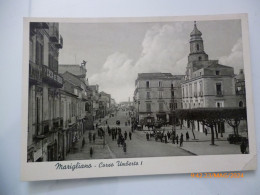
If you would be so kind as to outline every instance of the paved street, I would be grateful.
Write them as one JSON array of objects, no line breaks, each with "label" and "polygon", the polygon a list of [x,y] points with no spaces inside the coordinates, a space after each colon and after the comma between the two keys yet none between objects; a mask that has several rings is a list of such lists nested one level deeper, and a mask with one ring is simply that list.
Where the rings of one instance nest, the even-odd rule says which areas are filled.
[{"label": "paved street", "polygon": [[[112,141],[112,137],[108,135],[107,130],[105,137],[106,142],[105,146],[102,138],[96,138],[95,143],[91,142],[91,144],[88,139],[88,135],[89,131],[85,132],[84,136],[86,143],[83,148],[81,147],[82,137],[77,143],[74,151],[67,155],[66,160],[70,160],[77,159],[77,160],[90,159],[90,147],[94,148],[94,153],[92,157],[94,159],[122,158],[147,157],[152,157],[175,156],[184,156],[193,155],[191,153],[170,143],[167,144],[159,142],[154,141],[154,137],[149,141],[146,140],[145,133],[142,131],[134,131],[132,135],[132,140],[129,140],[129,135],[126,141],[127,147],[127,151],[125,154],[121,145],[119,148],[116,140]],[[125,123],[128,119],[127,112],[120,111],[113,117],[107,118],[101,122],[101,125],[105,130],[108,124],[110,128],[116,127],[120,127],[122,129],[122,133],[127,132],[128,134],[130,130],[130,126],[125,126]],[[120,126],[116,125],[116,120],[120,120]],[[91,130],[92,134],[95,132],[97,136],[97,130]],[[107,120],[107,125],[105,124]]]},{"label": "paved street", "polygon": [[[128,135],[131,129],[129,125],[125,126],[125,122],[128,121],[129,117],[125,111],[120,111],[113,117],[107,117],[102,119],[101,123],[97,121],[105,131],[105,145],[104,143],[104,139],[97,137],[97,130],[86,131],[84,135],[86,143],[82,149],[81,143],[83,138],[79,140],[75,147],[75,150],[71,152],[67,155],[66,160],[73,160],[75,159],[80,160],[87,159],[91,159],[90,154],[90,147],[92,147],[94,151],[92,158],[95,159],[126,158],[145,157],[153,157],[176,156],[201,155],[233,154],[240,154],[240,149],[239,145],[229,144],[226,139],[228,134],[224,134],[221,138],[219,134],[219,139],[215,141],[215,146],[210,145],[211,141],[210,138],[210,134],[206,135],[202,133],[195,131],[196,140],[194,140],[190,129],[183,129],[181,130],[177,128],[176,133],[180,136],[181,133],[185,134],[188,130],[190,137],[189,141],[184,140],[183,146],[179,148],[179,145],[170,143],[164,144],[166,143],[156,142],[153,137],[148,141],[146,140],[145,131],[134,131],[132,134],[132,140],[130,140],[128,136],[126,141],[127,149],[126,154],[123,150],[122,146],[118,147],[116,140],[112,141],[112,136],[109,136],[107,132],[107,125],[111,128],[116,127],[120,127],[122,131],[122,135],[126,131]],[[88,137],[89,132],[96,134],[96,138],[95,143],[89,142]],[[170,126],[168,127],[162,127],[166,132],[171,131],[172,127]],[[120,125],[116,125],[116,120],[120,120]]]}]

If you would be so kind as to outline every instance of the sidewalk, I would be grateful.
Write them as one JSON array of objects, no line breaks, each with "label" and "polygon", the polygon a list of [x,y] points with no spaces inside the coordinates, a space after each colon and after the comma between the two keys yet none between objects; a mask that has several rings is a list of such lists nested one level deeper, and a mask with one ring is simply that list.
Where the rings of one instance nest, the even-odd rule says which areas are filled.
[{"label": "sidewalk", "polygon": [[[103,141],[103,139],[99,138],[96,130],[92,130],[90,131],[86,131],[84,134],[75,145],[75,149],[76,148],[73,152],[68,153],[65,159],[66,160],[77,160],[96,159],[109,159],[113,157],[113,156],[106,143],[104,146]],[[88,136],[89,132],[97,134],[96,135],[96,138],[95,143],[89,141]],[[94,148],[93,149],[93,154],[91,159],[90,155],[90,147]],[[85,141],[85,145],[82,149],[82,142],[84,136]]]}]

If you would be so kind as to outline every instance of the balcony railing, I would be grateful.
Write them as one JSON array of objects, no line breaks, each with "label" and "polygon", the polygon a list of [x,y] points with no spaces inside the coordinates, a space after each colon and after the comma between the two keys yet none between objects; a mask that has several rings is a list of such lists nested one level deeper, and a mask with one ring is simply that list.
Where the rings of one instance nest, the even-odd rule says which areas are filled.
[{"label": "balcony railing", "polygon": [[47,66],[43,65],[42,66],[42,70],[43,80],[48,83],[56,87],[61,88],[63,85],[63,78],[57,74],[55,73],[50,69]]},{"label": "balcony railing", "polygon": [[217,96],[218,97],[222,97],[223,95],[223,91],[217,91],[216,97]]},{"label": "balcony railing", "polygon": [[61,49],[63,48],[63,39],[61,35],[60,36],[59,41],[56,45],[55,44],[56,48]]},{"label": "balcony railing", "polygon": [[59,35],[57,27],[55,24],[52,24],[49,29],[49,33],[50,39],[52,42],[59,42]]},{"label": "balcony railing", "polygon": [[42,72],[41,66],[40,66],[36,64],[31,61],[29,63],[29,79],[30,83],[35,84],[37,84],[41,82],[41,78]]}]

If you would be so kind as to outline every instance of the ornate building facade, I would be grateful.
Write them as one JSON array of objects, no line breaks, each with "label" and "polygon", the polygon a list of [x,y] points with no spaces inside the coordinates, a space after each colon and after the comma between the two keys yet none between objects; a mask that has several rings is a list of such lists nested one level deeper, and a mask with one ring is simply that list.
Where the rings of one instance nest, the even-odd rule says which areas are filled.
[{"label": "ornate building facade", "polygon": [[[204,45],[202,37],[202,33],[197,28],[196,22],[194,22],[194,28],[190,35],[190,53],[188,57],[188,62],[186,70],[185,80],[181,83],[182,93],[182,104],[184,109],[190,109],[202,107],[212,108],[225,107],[239,107],[238,100],[237,89],[236,85],[241,85],[241,80],[235,80],[234,68],[229,66],[219,64],[218,60],[209,60],[208,56],[204,50]],[[201,124],[198,123],[195,127],[195,129],[202,132],[203,128]],[[223,124],[218,128],[224,130],[231,127]]]},{"label": "ornate building facade", "polygon": [[28,63],[29,69],[28,116],[28,150],[27,161],[51,161],[58,160],[61,155],[61,151],[58,150],[59,140],[59,135],[62,131],[61,104],[61,95],[60,90],[63,85],[63,78],[58,73],[58,63],[59,51],[63,46],[63,40],[59,33],[59,23],[43,23],[32,22],[30,25],[29,61]]}]

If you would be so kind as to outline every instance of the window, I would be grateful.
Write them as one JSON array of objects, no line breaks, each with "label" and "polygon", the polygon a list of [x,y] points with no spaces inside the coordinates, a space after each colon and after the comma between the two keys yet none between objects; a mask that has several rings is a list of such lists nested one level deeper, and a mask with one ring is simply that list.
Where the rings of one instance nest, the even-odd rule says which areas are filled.
[{"label": "window", "polygon": [[174,91],[171,91],[171,96],[174,97],[175,93],[174,95]]},{"label": "window", "polygon": [[197,97],[197,82],[195,82],[194,85],[194,97]]},{"label": "window", "polygon": [[196,44],[196,48],[198,52],[200,48],[199,49],[199,44]]},{"label": "window", "polygon": [[149,82],[150,81],[146,81],[146,88],[149,88],[150,87]]},{"label": "window", "polygon": [[201,56],[199,56],[198,59],[200,62],[202,60]]},{"label": "window", "polygon": [[216,89],[217,95],[223,95],[222,92],[222,88],[221,83],[217,83],[216,85]]},{"label": "window", "polygon": [[163,111],[163,102],[159,102],[159,112]]},{"label": "window", "polygon": [[162,87],[162,83],[163,82],[159,81],[158,86],[161,87]]},{"label": "window", "polygon": [[161,91],[159,91],[159,98],[160,100],[163,96],[163,92]]},{"label": "window", "polygon": [[177,103],[174,103],[174,110],[177,109]]},{"label": "window", "polygon": [[189,97],[192,97],[192,84],[189,84]]},{"label": "window", "polygon": [[40,99],[38,96],[36,99],[36,134],[37,136],[40,132],[39,133],[40,128],[39,123],[40,125]]},{"label": "window", "polygon": [[243,107],[243,102],[241,100],[239,103],[239,107]]},{"label": "window", "polygon": [[171,83],[171,89],[173,89],[173,83]]},{"label": "window", "polygon": [[32,62],[33,58],[33,42],[31,38],[30,41],[30,47],[29,45],[30,49],[29,58]]},{"label": "window", "polygon": [[220,75],[220,71],[217,70],[216,73],[216,75]]},{"label": "window", "polygon": [[182,91],[182,96],[185,97],[184,88],[183,86]]},{"label": "window", "polygon": [[148,99],[150,99],[150,92],[147,92],[146,97]]},{"label": "window", "polygon": [[36,62],[38,65],[42,65],[43,63],[43,45],[41,44],[37,41],[36,44]]},{"label": "window", "polygon": [[222,101],[217,101],[216,103],[216,107],[219,108],[224,107],[224,102]]},{"label": "window", "polygon": [[147,112],[151,112],[151,103],[146,103],[146,110]]}]

